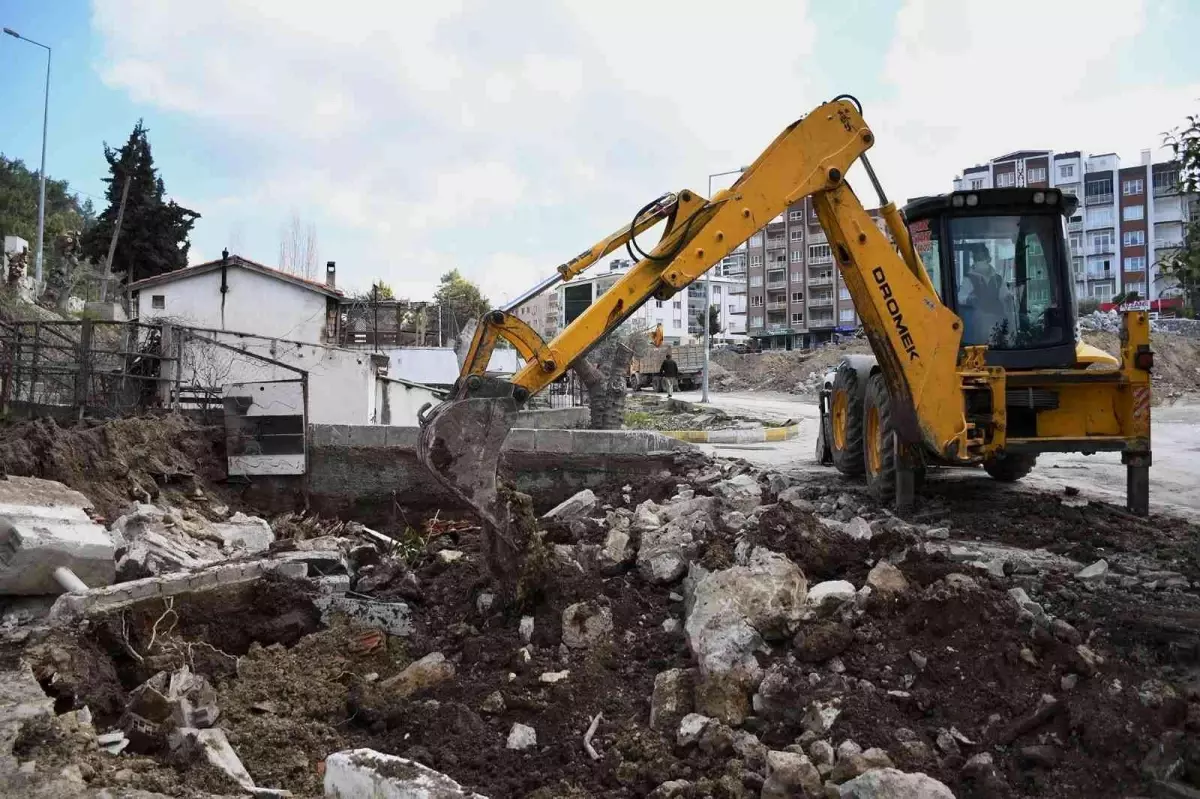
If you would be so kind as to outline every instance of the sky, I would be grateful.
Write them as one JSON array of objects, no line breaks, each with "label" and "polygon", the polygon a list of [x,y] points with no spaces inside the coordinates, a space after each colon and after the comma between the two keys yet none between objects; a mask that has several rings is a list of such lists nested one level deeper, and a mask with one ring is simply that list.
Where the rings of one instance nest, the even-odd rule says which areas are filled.
[{"label": "sky", "polygon": [[[141,117],[169,196],[202,214],[192,234],[191,263],[217,258],[224,249],[274,266],[287,223],[296,215],[317,230],[320,263],[336,260],[339,285],[358,290],[384,279],[401,298],[428,299],[444,271],[456,267],[498,305],[553,273],[557,265],[626,223],[649,198],[686,187],[707,194],[709,175],[749,164],[784,127],[838,93],[858,96],[877,139],[870,158],[892,200],[947,191],[963,168],[1020,148],[1116,152],[1129,164],[1200,107],[1200,67],[1191,33],[1200,29],[1200,4],[1189,0],[1013,0],[1003,3],[968,0],[603,0],[65,0],[0,0],[0,24],[54,48],[46,171],[105,207],[103,142],[120,145]],[[41,144],[46,51],[0,35],[0,152],[37,166]],[[857,168],[847,177],[870,205],[870,186]]]}]

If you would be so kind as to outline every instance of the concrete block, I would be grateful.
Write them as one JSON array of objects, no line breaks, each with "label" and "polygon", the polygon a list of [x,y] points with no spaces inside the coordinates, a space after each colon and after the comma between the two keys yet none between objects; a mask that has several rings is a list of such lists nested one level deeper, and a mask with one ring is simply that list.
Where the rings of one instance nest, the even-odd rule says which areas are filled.
[{"label": "concrete block", "polygon": [[385,602],[330,594],[316,597],[314,603],[322,613],[322,620],[326,621],[327,616],[336,613],[341,613],[353,620],[364,625],[379,629],[393,636],[401,637],[411,635],[413,628],[411,617],[411,609],[406,602]]},{"label": "concrete block", "polygon": [[358,799],[365,796],[374,799],[488,799],[483,796],[469,791],[451,778],[416,762],[401,757],[363,748],[354,750],[346,750],[329,755],[325,761],[324,794],[331,799]]},{"label": "concrete block", "polygon": [[385,443],[388,448],[398,448],[415,451],[418,443],[420,428],[413,426],[391,426],[386,428]]},{"label": "concrete block", "polygon": [[357,448],[381,448],[386,446],[387,427],[378,425],[354,425],[348,427],[348,445]]},{"label": "concrete block", "polygon": [[58,567],[67,567],[89,586],[108,585],[114,580],[115,572],[113,539],[103,527],[92,522],[85,510],[92,504],[81,494],[57,482],[25,477],[11,477],[0,481],[0,594],[36,595],[61,593],[61,589],[53,574]]},{"label": "concrete block", "polygon": [[652,449],[655,435],[644,431],[612,431],[609,451],[613,454],[643,455]]},{"label": "concrete block", "polygon": [[526,452],[535,451],[537,446],[537,440],[538,430],[531,428],[514,428],[509,432],[504,445],[505,450]]},{"label": "concrete block", "polygon": [[329,425],[319,424],[312,424],[308,426],[307,435],[307,439],[310,446],[316,448],[324,448],[332,445],[333,436]]},{"label": "concrete block", "polygon": [[226,522],[212,524],[214,530],[224,541],[226,546],[243,549],[250,554],[266,551],[275,540],[275,535],[266,521],[258,517],[250,517],[238,511]]},{"label": "concrete block", "polygon": [[326,425],[328,438],[328,442],[326,446],[338,448],[341,448],[350,446],[351,435],[354,426],[348,425]]},{"label": "concrete block", "polygon": [[[149,599],[181,595],[256,580],[268,571],[292,578],[303,578],[308,576],[308,564],[299,560],[271,559],[242,563],[222,564],[197,572],[186,572],[141,579],[90,590],[81,594],[63,594],[51,608],[49,617],[52,622],[70,623],[89,615],[98,614]],[[313,553],[287,553],[309,555]]]},{"label": "concrete block", "polygon": [[574,445],[570,452],[577,454],[608,454],[612,453],[615,438],[621,435],[626,431],[588,430],[574,431]]},{"label": "concrete block", "polygon": [[537,430],[536,435],[536,450],[539,452],[568,454],[574,451],[574,436],[578,433],[586,431],[556,430]]}]

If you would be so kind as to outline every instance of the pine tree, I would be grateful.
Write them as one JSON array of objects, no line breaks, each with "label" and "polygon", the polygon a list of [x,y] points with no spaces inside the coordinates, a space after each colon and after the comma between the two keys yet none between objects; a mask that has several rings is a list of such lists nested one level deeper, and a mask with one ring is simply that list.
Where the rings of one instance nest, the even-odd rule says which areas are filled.
[{"label": "pine tree", "polygon": [[84,254],[100,265],[106,256],[118,214],[125,182],[129,182],[128,198],[112,267],[113,273],[124,273],[127,283],[186,267],[189,247],[188,236],[199,214],[172,201],[165,201],[165,186],[154,165],[144,121],[139,120],[125,145],[118,150],[105,145],[105,155],[110,171],[106,194],[109,204],[86,233],[83,242]]}]

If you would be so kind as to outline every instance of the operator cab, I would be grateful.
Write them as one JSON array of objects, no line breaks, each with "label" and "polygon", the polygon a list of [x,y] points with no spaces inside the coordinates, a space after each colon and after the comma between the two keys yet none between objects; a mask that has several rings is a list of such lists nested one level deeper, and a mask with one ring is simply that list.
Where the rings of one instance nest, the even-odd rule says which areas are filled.
[{"label": "operator cab", "polygon": [[1075,364],[1075,315],[1072,280],[1063,232],[1063,217],[1075,212],[1077,198],[1054,189],[1014,188],[962,191],[910,201],[903,210],[915,250],[944,305],[963,319],[963,345],[987,345],[986,363],[1008,369],[1069,368]]}]

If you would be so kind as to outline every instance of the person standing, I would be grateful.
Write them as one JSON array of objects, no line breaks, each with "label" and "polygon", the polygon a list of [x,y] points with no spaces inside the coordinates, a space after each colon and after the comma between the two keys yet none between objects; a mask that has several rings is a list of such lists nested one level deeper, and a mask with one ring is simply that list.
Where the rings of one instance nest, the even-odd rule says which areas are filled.
[{"label": "person standing", "polygon": [[678,365],[673,359],[669,351],[663,361],[660,368],[660,376],[670,399],[676,386],[679,373]]}]

